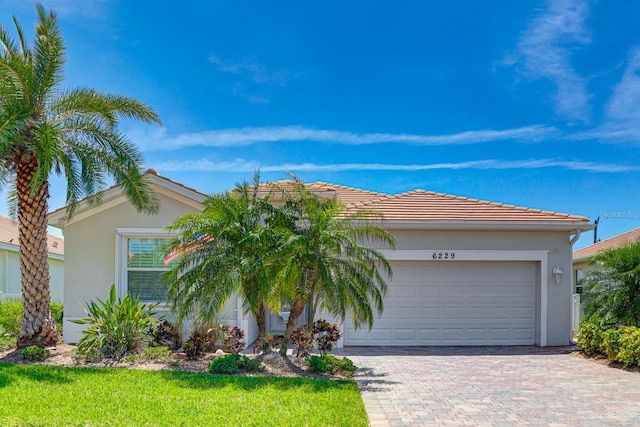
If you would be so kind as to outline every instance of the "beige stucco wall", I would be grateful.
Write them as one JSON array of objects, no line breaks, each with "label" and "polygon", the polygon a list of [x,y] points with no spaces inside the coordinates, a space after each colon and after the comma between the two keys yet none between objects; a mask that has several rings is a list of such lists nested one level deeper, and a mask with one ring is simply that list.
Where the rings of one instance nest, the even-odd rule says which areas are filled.
[{"label": "beige stucco wall", "polygon": [[[0,293],[13,295],[21,293],[21,279],[19,253],[18,252],[5,249],[0,249]],[[49,258],[50,284],[50,296],[52,301],[59,302],[63,302],[64,275],[64,260]]]},{"label": "beige stucco wall", "polygon": [[[82,307],[91,300],[107,298],[110,286],[116,282],[116,241],[117,229],[127,228],[132,229],[163,229],[184,213],[196,210],[191,206],[164,195],[159,194],[161,209],[158,215],[149,215],[137,212],[128,201],[104,210],[97,208],[96,214],[85,217],[78,221],[72,220],[64,229],[66,267],[64,273],[64,298],[65,306],[64,341],[70,343],[76,343],[80,337],[79,331],[81,327],[68,320],[83,317],[85,313]],[[230,306],[226,307],[223,316],[232,318],[235,314],[236,301],[230,301]]]}]

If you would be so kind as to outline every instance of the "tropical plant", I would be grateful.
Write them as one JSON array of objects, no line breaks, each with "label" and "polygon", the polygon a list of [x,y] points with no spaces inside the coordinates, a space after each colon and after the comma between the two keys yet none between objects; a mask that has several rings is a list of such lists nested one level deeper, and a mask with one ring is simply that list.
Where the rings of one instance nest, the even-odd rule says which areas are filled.
[{"label": "tropical plant", "polygon": [[243,349],[245,345],[244,338],[245,335],[243,330],[235,326],[231,327],[231,326],[224,324],[221,328],[224,334],[223,342],[222,344],[225,351],[231,353],[239,353]]},{"label": "tropical plant", "polygon": [[180,330],[177,326],[165,319],[150,327],[150,328],[147,332],[151,339],[149,344],[153,347],[166,347],[173,350],[178,349],[181,345],[181,334]]},{"label": "tropical plant", "polygon": [[326,320],[320,319],[313,323],[312,333],[322,355],[326,354],[332,350],[335,344],[342,336],[342,335],[337,324],[332,324]]},{"label": "tropical plant", "polygon": [[281,272],[281,296],[291,301],[291,308],[279,354],[284,355],[297,321],[307,305],[311,304],[311,324],[319,306],[328,313],[344,320],[348,311],[356,329],[365,324],[371,329],[374,319],[374,310],[381,314],[383,307],[383,299],[387,286],[383,276],[391,277],[392,271],[390,265],[381,252],[369,245],[375,243],[395,247],[394,237],[373,221],[380,219],[378,212],[366,210],[349,211],[342,202],[334,198],[324,199],[307,188],[303,182],[294,177],[291,189],[282,190],[284,203],[277,219],[278,224],[285,227],[290,232],[281,256],[286,263]]},{"label": "tropical plant", "polygon": [[613,325],[620,324],[630,326],[640,326],[640,242],[633,242],[616,249],[608,249],[596,255],[592,261],[593,268],[582,278],[586,289],[585,294],[585,299],[587,303],[585,319],[599,322],[604,325]]},{"label": "tropical plant", "polygon": [[49,179],[51,174],[64,175],[67,185],[66,199],[68,216],[72,215],[84,197],[93,205],[101,201],[101,190],[107,187],[109,176],[120,186],[138,210],[150,213],[157,212],[158,202],[148,180],[139,170],[142,160],[140,152],[118,129],[121,118],[139,120],[148,123],[160,123],[159,116],[147,106],[131,98],[103,93],[87,88],[66,89],[61,86],[66,59],[64,42],[55,13],[35,4],[38,17],[33,45],[29,46],[22,28],[14,16],[17,38],[17,42],[5,26],[0,25],[0,187],[10,186],[15,190],[10,192],[10,206],[18,217],[23,302],[25,308],[18,340],[19,348],[34,344],[42,346],[52,345],[59,340],[59,333],[50,312],[50,301],[47,238],[47,200],[49,196]]},{"label": "tropical plant", "polygon": [[83,335],[78,344],[77,353],[91,360],[99,360],[104,358],[121,359],[127,355],[142,349],[145,342],[146,333],[158,320],[153,317],[158,304],[142,304],[139,297],[134,298],[128,293],[122,298],[118,298],[116,294],[116,286],[112,285],[110,291],[109,298],[103,301],[97,297],[97,302],[90,301],[87,305],[86,310],[88,317],[71,321],[75,323],[88,326],[82,333]]},{"label": "tropical plant", "polygon": [[201,212],[184,214],[169,227],[180,235],[168,249],[168,253],[176,253],[180,255],[166,277],[170,284],[168,296],[180,321],[190,317],[215,318],[233,293],[237,292],[243,297],[244,309],[256,318],[260,337],[266,336],[266,308],[269,304],[276,272],[277,248],[280,241],[276,230],[267,220],[274,208],[269,203],[268,197],[259,193],[259,177],[256,173],[252,184],[244,182],[232,191],[220,193],[208,198],[203,203],[205,209]]},{"label": "tropical plant", "polygon": [[301,326],[294,329],[291,335],[290,341],[294,347],[296,357],[306,357],[310,355],[313,350],[313,336],[312,332],[308,331],[307,326]]}]

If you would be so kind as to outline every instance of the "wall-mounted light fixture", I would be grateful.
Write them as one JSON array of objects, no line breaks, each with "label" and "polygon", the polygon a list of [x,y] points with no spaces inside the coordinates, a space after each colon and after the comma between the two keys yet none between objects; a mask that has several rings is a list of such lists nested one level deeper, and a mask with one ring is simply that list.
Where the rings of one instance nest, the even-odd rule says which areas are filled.
[{"label": "wall-mounted light fixture", "polygon": [[563,274],[563,272],[560,266],[555,266],[557,267],[553,267],[552,272],[554,278],[557,284],[560,284]]}]

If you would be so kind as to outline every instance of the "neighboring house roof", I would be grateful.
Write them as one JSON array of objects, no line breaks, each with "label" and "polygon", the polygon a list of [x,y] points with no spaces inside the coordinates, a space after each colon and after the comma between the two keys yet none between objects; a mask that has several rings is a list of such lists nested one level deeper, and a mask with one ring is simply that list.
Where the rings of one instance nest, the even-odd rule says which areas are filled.
[{"label": "neighboring house roof", "polygon": [[[15,247],[15,251],[19,251],[19,241],[18,222],[4,216],[0,216],[0,244],[10,245]],[[64,255],[64,239],[48,233],[47,237],[48,253],[59,255]]]},{"label": "neighboring house roof", "polygon": [[640,227],[598,242],[589,246],[580,249],[573,252],[573,258],[574,262],[587,260],[599,253],[607,249],[613,249],[621,247],[630,242],[640,241]]}]

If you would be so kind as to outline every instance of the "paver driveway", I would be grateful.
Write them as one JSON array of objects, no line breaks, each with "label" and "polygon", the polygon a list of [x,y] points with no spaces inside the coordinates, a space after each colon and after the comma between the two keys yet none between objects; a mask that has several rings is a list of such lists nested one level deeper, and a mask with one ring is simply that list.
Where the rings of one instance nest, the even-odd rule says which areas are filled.
[{"label": "paver driveway", "polygon": [[372,426],[422,426],[427,425],[468,426],[640,426],[640,373],[611,368],[567,353],[567,348],[513,347],[350,347],[339,351],[361,368],[355,377],[359,385]]}]

